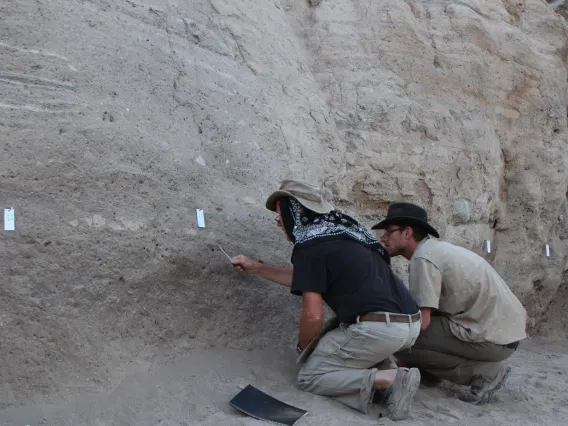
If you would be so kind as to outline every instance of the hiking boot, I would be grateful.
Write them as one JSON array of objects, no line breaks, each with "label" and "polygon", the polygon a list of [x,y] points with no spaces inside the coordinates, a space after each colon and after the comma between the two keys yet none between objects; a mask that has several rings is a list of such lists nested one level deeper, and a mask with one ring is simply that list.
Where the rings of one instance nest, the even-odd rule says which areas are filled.
[{"label": "hiking boot", "polygon": [[502,368],[497,375],[492,381],[483,383],[482,385],[472,385],[470,393],[457,397],[462,401],[470,403],[474,405],[482,405],[491,401],[495,392],[503,386],[511,370],[511,368],[507,366]]},{"label": "hiking boot", "polygon": [[412,400],[419,387],[421,378],[420,371],[416,368],[398,368],[395,380],[389,387],[386,394],[387,416],[392,420],[396,421],[408,418],[410,412]]}]

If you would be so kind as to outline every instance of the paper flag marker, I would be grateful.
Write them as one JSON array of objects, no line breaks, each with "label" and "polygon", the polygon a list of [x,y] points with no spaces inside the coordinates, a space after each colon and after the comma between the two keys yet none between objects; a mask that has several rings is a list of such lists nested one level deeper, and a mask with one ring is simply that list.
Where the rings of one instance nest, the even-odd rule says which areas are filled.
[{"label": "paper flag marker", "polygon": [[204,213],[202,209],[196,209],[197,217],[197,221],[198,227],[203,228],[205,227]]},{"label": "paper flag marker", "polygon": [[15,218],[14,209],[12,208],[5,208],[4,211],[4,229],[7,231],[14,231],[15,229]]}]

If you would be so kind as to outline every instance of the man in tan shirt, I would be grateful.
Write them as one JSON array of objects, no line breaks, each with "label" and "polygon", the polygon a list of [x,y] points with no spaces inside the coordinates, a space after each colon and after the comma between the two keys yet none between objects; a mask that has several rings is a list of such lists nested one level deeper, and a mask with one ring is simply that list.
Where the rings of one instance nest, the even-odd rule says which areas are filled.
[{"label": "man in tan shirt", "polygon": [[422,331],[414,346],[410,349],[394,354],[398,361],[406,365],[421,368],[423,377],[429,375],[435,380],[445,379],[457,384],[470,386],[470,392],[458,398],[477,405],[487,403],[506,380],[510,368],[501,362],[514,353],[520,340],[526,338],[526,310],[495,270],[481,257],[469,250],[440,240],[438,232],[427,222],[427,212],[419,206],[409,203],[395,203],[390,206],[386,219],[376,225],[372,229],[385,229],[381,241],[391,257],[400,255],[409,260],[409,286],[411,294],[418,304],[422,313]]}]

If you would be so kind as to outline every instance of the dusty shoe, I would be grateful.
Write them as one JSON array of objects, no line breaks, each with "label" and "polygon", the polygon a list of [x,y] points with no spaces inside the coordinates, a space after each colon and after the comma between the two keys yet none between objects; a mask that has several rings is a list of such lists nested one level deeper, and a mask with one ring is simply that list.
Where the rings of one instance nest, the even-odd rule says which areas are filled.
[{"label": "dusty shoe", "polygon": [[412,400],[418,389],[420,384],[420,371],[416,368],[398,368],[395,380],[394,381],[387,391],[386,399],[387,409],[387,416],[392,420],[396,421],[408,418],[411,408]]},{"label": "dusty shoe", "polygon": [[462,401],[470,403],[474,405],[482,405],[491,401],[495,392],[503,386],[510,372],[511,368],[507,366],[502,368],[494,379],[490,382],[486,382],[480,386],[472,386],[470,393],[457,397]]}]

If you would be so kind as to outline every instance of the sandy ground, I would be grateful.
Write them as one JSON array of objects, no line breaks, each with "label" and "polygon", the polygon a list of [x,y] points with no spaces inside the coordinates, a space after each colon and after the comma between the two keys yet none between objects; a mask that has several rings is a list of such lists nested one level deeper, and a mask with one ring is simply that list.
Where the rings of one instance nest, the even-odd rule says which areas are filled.
[{"label": "sandy ground", "polygon": [[[27,405],[0,411],[0,425],[5,426],[69,426],[74,425],[115,426],[253,425],[262,423],[233,409],[228,401],[249,383],[279,399],[309,411],[296,425],[364,425],[393,424],[390,420],[380,417],[380,406],[374,406],[372,412],[366,415],[360,414],[328,398],[316,396],[297,390],[294,385],[295,369],[295,354],[291,351],[241,351],[210,347],[192,350],[184,358],[168,363],[156,363],[128,376],[117,386],[104,392],[74,395],[65,403],[57,405]],[[501,389],[493,403],[478,408],[455,399],[461,388],[445,383],[437,388],[420,388],[413,407],[412,418],[398,423],[402,425],[428,425],[449,424],[472,425],[565,425],[568,417],[568,384],[567,380],[568,348],[566,344],[531,340],[524,343],[510,360],[513,370],[505,387]]]}]

